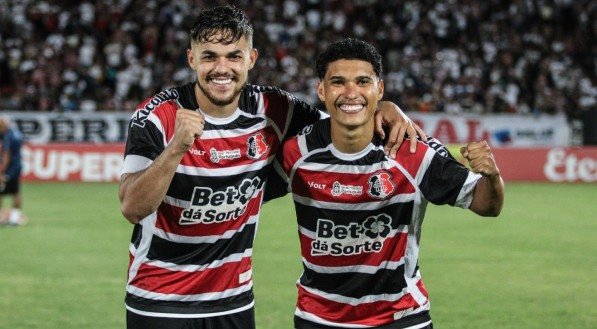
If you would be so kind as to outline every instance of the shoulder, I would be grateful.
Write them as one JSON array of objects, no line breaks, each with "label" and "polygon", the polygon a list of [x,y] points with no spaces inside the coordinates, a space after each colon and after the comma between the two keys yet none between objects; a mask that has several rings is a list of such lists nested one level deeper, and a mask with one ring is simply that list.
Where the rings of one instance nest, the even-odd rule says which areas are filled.
[{"label": "shoulder", "polygon": [[142,128],[145,127],[146,122],[152,115],[157,116],[162,116],[166,113],[174,113],[179,107],[180,88],[172,88],[160,92],[146,99],[139,104],[132,117],[131,121],[132,125],[137,126]]}]

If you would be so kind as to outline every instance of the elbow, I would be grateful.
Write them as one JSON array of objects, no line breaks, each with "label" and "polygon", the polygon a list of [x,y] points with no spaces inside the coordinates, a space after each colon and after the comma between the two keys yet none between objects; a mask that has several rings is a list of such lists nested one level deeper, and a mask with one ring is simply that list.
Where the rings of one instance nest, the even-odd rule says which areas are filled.
[{"label": "elbow", "polygon": [[138,208],[130,205],[125,202],[124,201],[121,205],[121,212],[124,217],[132,224],[138,224],[145,216],[140,215],[138,212]]}]

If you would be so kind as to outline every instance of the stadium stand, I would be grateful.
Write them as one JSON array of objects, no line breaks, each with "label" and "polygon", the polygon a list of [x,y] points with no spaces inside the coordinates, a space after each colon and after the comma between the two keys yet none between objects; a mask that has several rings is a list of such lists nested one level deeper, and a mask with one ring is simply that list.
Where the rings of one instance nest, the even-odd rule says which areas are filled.
[{"label": "stadium stand", "polygon": [[[597,105],[596,57],[597,2],[589,0],[552,0],[480,1],[468,0],[432,1],[365,0],[341,1],[304,0],[252,1],[235,1],[236,6],[246,10],[255,27],[255,47],[260,51],[260,59],[250,75],[254,83],[276,85],[316,103],[314,64],[315,55],[330,41],[345,36],[359,37],[373,43],[384,56],[386,97],[408,110],[454,113],[564,113],[571,119],[580,118]],[[137,0],[57,1],[0,0],[0,109],[12,111],[132,111],[139,101],[159,90],[193,79],[186,65],[187,31],[192,18],[202,7],[213,5],[215,1],[141,1]]]}]

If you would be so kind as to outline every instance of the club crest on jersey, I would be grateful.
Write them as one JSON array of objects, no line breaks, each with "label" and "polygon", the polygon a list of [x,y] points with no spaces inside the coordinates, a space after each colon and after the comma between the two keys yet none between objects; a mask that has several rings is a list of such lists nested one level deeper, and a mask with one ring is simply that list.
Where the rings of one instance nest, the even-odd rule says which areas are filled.
[{"label": "club crest on jersey", "polygon": [[237,159],[241,157],[241,151],[240,149],[228,150],[219,151],[214,148],[210,148],[210,161],[213,163],[218,163],[223,160],[230,160]]},{"label": "club crest on jersey", "polygon": [[144,127],[147,119],[153,110],[161,104],[169,100],[173,99],[177,99],[179,95],[176,89],[173,88],[168,90],[161,92],[157,94],[150,100],[147,103],[143,108],[138,109],[131,121],[132,124],[138,126],[142,128]]},{"label": "club crest on jersey", "polygon": [[327,255],[338,256],[349,256],[364,253],[376,253],[381,251],[385,240],[390,235],[391,229],[391,217],[384,213],[378,215],[370,216],[361,223],[353,222],[347,225],[339,224],[327,219],[318,219],[315,235],[315,239],[311,243],[311,256],[317,256]]},{"label": "club crest on jersey", "polygon": [[395,188],[395,184],[392,180],[392,176],[389,172],[385,171],[381,171],[374,174],[369,178],[368,183],[369,183],[368,194],[373,197],[379,199],[384,199],[393,193]]},{"label": "club crest on jersey", "polygon": [[247,143],[247,156],[251,159],[257,160],[267,153],[269,149],[269,145],[268,145],[264,136],[262,133],[256,133],[248,138]]},{"label": "club crest on jersey", "polygon": [[227,221],[235,220],[245,213],[248,203],[262,190],[263,182],[258,176],[251,179],[244,179],[239,186],[229,186],[223,191],[213,191],[210,187],[195,186],[191,199],[190,206],[181,212],[181,216],[179,220],[179,224],[184,225],[190,225],[202,223],[207,224],[219,223]]}]

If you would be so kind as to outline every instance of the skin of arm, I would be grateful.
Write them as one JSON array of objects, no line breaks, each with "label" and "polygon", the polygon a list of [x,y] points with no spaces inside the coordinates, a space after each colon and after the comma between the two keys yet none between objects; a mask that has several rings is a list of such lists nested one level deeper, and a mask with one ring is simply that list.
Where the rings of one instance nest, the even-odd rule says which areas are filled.
[{"label": "skin of arm", "polygon": [[473,172],[483,175],[476,185],[472,202],[469,209],[480,216],[491,217],[497,217],[500,213],[502,209],[504,201],[504,182],[500,175],[500,173],[490,148],[486,141],[473,142],[460,149],[462,155],[468,162]]},{"label": "skin of arm", "polygon": [[153,162],[148,168],[139,172],[128,174],[124,174],[121,178],[119,193],[122,214],[131,224],[136,224],[156,210],[164,198],[176,170],[183,156],[194,143],[195,139],[200,137],[203,133],[204,121],[203,115],[197,112],[179,109],[176,118],[174,136],[166,148]]}]

